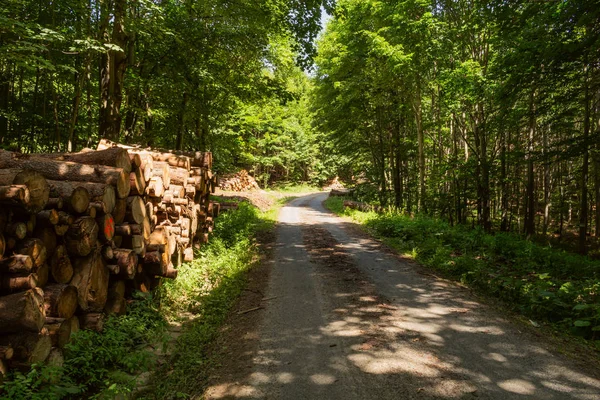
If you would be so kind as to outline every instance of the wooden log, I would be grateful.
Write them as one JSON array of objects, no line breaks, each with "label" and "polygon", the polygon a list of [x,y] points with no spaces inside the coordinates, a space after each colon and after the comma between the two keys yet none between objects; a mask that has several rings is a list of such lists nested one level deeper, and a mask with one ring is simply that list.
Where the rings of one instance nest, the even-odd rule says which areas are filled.
[{"label": "wooden log", "polygon": [[50,270],[48,263],[46,263],[36,269],[34,269],[34,271],[37,277],[37,286],[41,288],[44,288],[49,280]]},{"label": "wooden log", "polygon": [[58,223],[59,219],[59,214],[57,210],[55,209],[46,209],[48,210],[44,210],[37,213],[37,220],[50,225],[55,225]]},{"label": "wooden log", "polygon": [[159,177],[162,181],[164,189],[168,189],[170,184],[170,169],[168,164],[164,162],[154,162],[153,165],[153,176],[155,177]]},{"label": "wooden log", "polygon": [[4,259],[0,260],[0,274],[4,273],[7,274],[21,274],[19,275],[27,274],[31,272],[33,267],[33,263],[30,256],[24,255],[16,254],[11,256]]},{"label": "wooden log", "polygon": [[99,201],[91,201],[89,205],[88,211],[92,209],[96,210],[97,215],[98,214],[110,214],[110,212],[104,203],[105,202]]},{"label": "wooden log", "polygon": [[58,236],[62,237],[63,236],[67,233],[68,230],[70,225],[64,224],[66,225],[62,225],[58,224],[54,226],[55,232],[57,235]]},{"label": "wooden log", "polygon": [[185,196],[189,199],[194,199],[196,194],[196,190],[195,186],[190,185],[186,185],[185,188]]},{"label": "wooden log", "polygon": [[79,214],[85,213],[88,209],[89,204],[91,200],[91,197],[88,190],[84,186],[79,184],[79,182],[59,181],[49,180],[48,184],[50,188],[50,197],[59,197],[63,198],[63,206],[68,212]]},{"label": "wooden log", "polygon": [[91,312],[101,311],[106,303],[109,277],[109,272],[98,249],[97,251],[92,251],[88,256],[75,259],[73,262],[74,275],[71,284],[77,287],[79,307],[84,311]]},{"label": "wooden log", "polygon": [[123,236],[122,239],[121,247],[133,250],[137,255],[142,256],[146,253],[146,244],[143,235],[132,235],[130,236]]},{"label": "wooden log", "polygon": [[127,249],[114,249],[114,259],[116,263],[120,268],[119,277],[126,279],[132,279],[135,277],[138,260],[137,255],[133,250]]},{"label": "wooden log", "polygon": [[126,223],[119,225],[115,226],[115,233],[118,235],[122,236],[141,235],[143,234],[143,230],[141,225],[137,224],[132,224]]},{"label": "wooden log", "polygon": [[164,276],[165,278],[172,279],[176,279],[178,275],[178,270],[174,268],[175,267],[171,264],[169,264],[166,274]]},{"label": "wooden log", "polygon": [[146,252],[143,260],[144,270],[147,273],[153,275],[163,276],[167,273],[168,265],[170,264],[169,259],[168,253],[161,253],[157,251],[155,252]]},{"label": "wooden log", "polygon": [[26,222],[27,232],[30,236],[32,234],[34,230],[37,225],[37,219],[35,214],[31,214]]},{"label": "wooden log", "polygon": [[99,227],[94,218],[86,216],[84,217],[80,217],[71,224],[65,236],[65,247],[69,253],[75,256],[87,256],[97,244]]},{"label": "wooden log", "polygon": [[53,254],[56,248],[57,244],[57,236],[53,225],[41,225],[37,227],[33,233],[33,237],[41,240],[46,250],[47,255]]},{"label": "wooden log", "polygon": [[26,208],[30,200],[30,194],[27,186],[23,185],[0,185],[0,204],[4,205],[15,206]]},{"label": "wooden log", "polygon": [[9,293],[22,292],[31,289],[35,288],[38,286],[36,274],[30,274],[26,276],[14,276],[8,275],[0,277],[0,293]]},{"label": "wooden log", "polygon": [[165,190],[164,189],[164,185],[162,177],[157,176],[153,176],[148,183],[146,189],[146,193],[148,196],[160,198],[164,195]]},{"label": "wooden log", "polygon": [[63,200],[62,198],[49,198],[47,203],[45,207],[45,209],[54,209],[58,210],[62,209],[64,205]]},{"label": "wooden log", "polygon": [[120,280],[112,282],[109,286],[108,295],[108,300],[104,310],[106,314],[110,314],[123,315],[126,310],[126,303],[125,298],[126,286],[124,281]]},{"label": "wooden log", "polygon": [[78,292],[76,286],[65,284],[48,284],[44,290],[44,302],[45,312],[47,317],[70,318],[74,315],[78,305]]},{"label": "wooden log", "polygon": [[14,351],[13,359],[25,361],[29,363],[39,363],[45,361],[51,351],[52,345],[50,337],[46,329],[42,329],[42,332],[23,332],[15,334],[0,336],[0,345],[13,347]]},{"label": "wooden log", "polygon": [[14,353],[14,349],[9,345],[3,345],[5,346],[0,346],[0,359],[3,360],[9,360],[13,358]]},{"label": "wooden log", "polygon": [[143,161],[141,155],[138,153],[128,152],[129,159],[132,166],[132,171],[138,169],[142,166]]},{"label": "wooden log", "polygon": [[112,213],[113,209],[114,209],[117,196],[114,186],[105,183],[83,182],[67,182],[66,184],[61,181],[51,181],[54,186],[63,186],[63,188],[68,194],[68,186],[74,186],[84,188],[89,193],[90,202],[101,202],[104,206],[103,212]]},{"label": "wooden log", "polygon": [[1,387],[3,383],[6,376],[8,375],[9,371],[8,366],[5,360],[0,359],[0,387]]},{"label": "wooden log", "polygon": [[131,188],[130,195],[141,195],[145,194],[146,184],[143,174],[141,170],[137,170],[130,173],[130,184]]},{"label": "wooden log", "polygon": [[30,256],[33,263],[34,268],[40,267],[45,263],[47,256],[47,252],[45,247],[42,241],[38,239],[34,238],[30,238],[20,242],[15,253],[19,254],[26,255]]},{"label": "wooden log", "polygon": [[44,298],[44,292],[39,288],[35,288],[27,291],[0,297],[0,333],[4,334],[7,333],[27,331],[38,332],[43,327],[45,319]]},{"label": "wooden log", "polygon": [[63,225],[70,225],[75,221],[74,217],[66,212],[62,211],[58,211],[58,223],[56,224]]},{"label": "wooden log", "polygon": [[[20,166],[13,168],[4,168],[0,167],[0,185],[22,185],[26,186],[29,192],[29,200],[26,206],[27,211],[32,212],[38,212],[44,209],[49,199],[49,188],[46,180],[42,174],[30,169],[23,168]],[[2,151],[3,154],[13,154],[9,152]]]},{"label": "wooden log", "polygon": [[85,214],[90,217],[95,219],[97,215],[97,210],[95,207],[89,206]]},{"label": "wooden log", "polygon": [[108,242],[112,240],[115,234],[115,224],[113,216],[110,214],[105,214],[95,219],[98,225],[98,232],[99,232],[98,236],[101,242],[104,243]]},{"label": "wooden log", "polygon": [[71,325],[63,318],[47,318],[46,323],[43,327],[47,330],[51,340],[52,346],[62,348],[65,344],[69,342],[71,334]]},{"label": "wooden log", "polygon": [[172,185],[174,184],[183,187],[187,184],[187,180],[190,176],[189,171],[188,169],[175,167],[171,167],[169,177],[170,175],[170,184]]},{"label": "wooden log", "polygon": [[176,156],[188,158],[191,166],[198,167],[212,168],[212,153],[208,152],[172,150],[159,149],[147,150],[121,144],[104,139],[102,139],[98,145],[98,149],[102,149],[112,147],[121,147],[127,149],[131,152],[149,152],[156,155],[157,159],[163,161],[167,160]]},{"label": "wooden log", "polygon": [[52,277],[55,282],[64,284],[68,283],[72,279],[73,273],[73,268],[69,257],[66,249],[64,245],[58,245],[55,251],[50,259],[50,272]]},{"label": "wooden log", "polygon": [[119,275],[120,273],[120,268],[118,265],[112,264],[107,264],[107,266],[106,266],[109,271],[111,275]]},{"label": "wooden log", "polygon": [[185,248],[183,252],[183,258],[185,262],[192,262],[194,258],[194,252],[192,248],[190,247],[186,248]]},{"label": "wooden log", "polygon": [[166,252],[167,250],[167,245],[165,244],[148,244],[146,247],[146,251],[152,252],[157,251],[162,252]]},{"label": "wooden log", "polygon": [[141,196],[131,196],[127,198],[127,206],[125,220],[131,223],[143,224],[146,217],[146,209],[145,204]]},{"label": "wooden log", "polygon": [[14,222],[12,223],[7,225],[5,229],[5,234],[20,240],[25,238],[27,234],[27,224],[23,222]]},{"label": "wooden log", "polygon": [[113,241],[107,243],[102,246],[101,253],[102,257],[106,260],[112,260],[114,256],[114,251],[113,251],[116,247],[114,243],[114,235],[113,237]]},{"label": "wooden log", "polygon": [[[171,256],[171,262],[175,268],[180,268],[183,263],[183,249],[188,245],[180,245],[182,244],[178,245],[175,251]],[[181,243],[181,239],[180,238],[179,243]]]},{"label": "wooden log", "polygon": [[127,199],[117,199],[116,204],[112,213],[114,220],[116,225],[122,224],[125,220],[126,215],[127,211]]},{"label": "wooden log", "polygon": [[[27,154],[18,154],[0,150],[0,168],[22,168],[37,171],[47,179],[60,181],[89,182],[102,183],[115,186],[117,190],[117,197],[122,198],[127,197],[130,191],[129,178],[129,173],[120,168],[98,165],[89,165],[65,161],[59,161],[37,157]],[[31,195],[33,200],[33,193],[30,186]],[[14,184],[21,184],[15,181]]]},{"label": "wooden log", "polygon": [[101,332],[103,328],[104,322],[104,313],[85,313],[87,314],[80,315],[79,318],[80,325],[80,329],[91,330],[98,331],[96,332]]},{"label": "wooden log", "polygon": [[147,184],[153,176],[153,167],[154,169],[153,161],[152,157],[149,155],[139,154],[142,160],[142,162],[139,169],[141,170],[145,181],[146,181]]},{"label": "wooden log", "polygon": [[117,147],[100,150],[75,153],[61,153],[37,154],[38,157],[53,159],[59,161],[68,161],[76,163],[91,165],[101,165],[122,168],[127,173],[131,172],[131,162],[127,150]]}]

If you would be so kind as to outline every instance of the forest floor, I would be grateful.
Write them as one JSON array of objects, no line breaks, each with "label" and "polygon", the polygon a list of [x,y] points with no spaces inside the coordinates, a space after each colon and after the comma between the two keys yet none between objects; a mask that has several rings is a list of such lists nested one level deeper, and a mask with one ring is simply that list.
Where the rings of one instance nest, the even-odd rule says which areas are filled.
[{"label": "forest floor", "polygon": [[477,297],[466,287],[438,278],[426,269],[400,256],[364,233],[353,224],[328,212],[321,204],[327,194],[313,194],[295,199],[281,209],[276,233],[262,239],[269,250],[261,266],[251,271],[246,289],[224,326],[214,350],[220,352],[221,366],[213,371],[205,397],[209,399],[242,398],[323,399],[373,399],[490,398],[597,399],[600,392],[600,370],[597,363],[585,354],[576,354],[534,327],[512,316],[501,308]]}]

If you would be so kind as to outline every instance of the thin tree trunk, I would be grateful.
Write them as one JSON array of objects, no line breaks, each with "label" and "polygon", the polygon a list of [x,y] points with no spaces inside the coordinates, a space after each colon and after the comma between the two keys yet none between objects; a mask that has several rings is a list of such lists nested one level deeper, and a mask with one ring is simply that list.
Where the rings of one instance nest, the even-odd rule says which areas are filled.
[{"label": "thin tree trunk", "polygon": [[581,177],[581,197],[579,219],[579,239],[578,243],[579,251],[583,254],[587,253],[586,241],[588,222],[588,186],[587,188],[589,171],[589,147],[588,140],[589,140],[591,112],[590,107],[589,69],[589,66],[586,62],[584,69],[584,113],[584,125],[582,141],[584,146],[583,153],[583,161]]}]

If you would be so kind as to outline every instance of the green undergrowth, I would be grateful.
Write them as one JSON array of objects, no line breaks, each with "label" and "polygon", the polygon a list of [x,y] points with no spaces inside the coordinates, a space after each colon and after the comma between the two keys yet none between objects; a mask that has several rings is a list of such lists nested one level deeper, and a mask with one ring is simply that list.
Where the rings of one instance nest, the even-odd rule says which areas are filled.
[{"label": "green undergrowth", "polygon": [[[66,347],[64,365],[57,367],[46,365],[35,365],[27,372],[12,372],[0,388],[0,399],[107,399],[132,397],[155,399],[187,398],[201,391],[206,381],[206,373],[212,362],[206,351],[209,343],[216,337],[218,330],[245,284],[245,273],[258,259],[258,247],[254,236],[262,230],[271,229],[274,223],[272,215],[263,215],[246,202],[241,202],[238,209],[220,215],[215,221],[215,229],[209,243],[197,252],[195,260],[179,267],[177,280],[167,280],[152,294],[136,294],[137,300],[130,305],[126,315],[109,317],[101,333],[80,330]],[[181,324],[180,335],[174,342],[171,326]],[[156,375],[148,381],[141,383],[140,377],[149,373]],[[144,385],[149,389],[140,391],[140,384]],[[159,359],[158,353],[169,354]],[[162,365],[157,372],[158,360]]]},{"label": "green undergrowth", "polygon": [[572,334],[594,340],[596,345],[600,344],[600,262],[587,257],[534,243],[514,234],[503,233],[487,234],[480,230],[461,226],[452,226],[441,220],[423,216],[413,217],[398,213],[380,214],[344,209],[342,199],[333,197],[326,200],[326,206],[336,213],[348,216],[393,247],[422,264],[438,271],[444,276],[458,280],[485,293],[501,299],[532,319],[549,323]]}]

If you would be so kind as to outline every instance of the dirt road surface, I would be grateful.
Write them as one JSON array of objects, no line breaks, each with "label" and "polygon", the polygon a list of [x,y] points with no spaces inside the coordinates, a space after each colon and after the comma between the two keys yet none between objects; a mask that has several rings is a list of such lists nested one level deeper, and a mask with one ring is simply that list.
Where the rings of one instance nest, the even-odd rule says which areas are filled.
[{"label": "dirt road surface", "polygon": [[211,380],[211,386],[204,396],[209,399],[526,399],[600,399],[600,382],[597,366],[584,365],[558,353],[528,329],[503,317],[499,311],[477,301],[467,289],[433,276],[424,269],[397,256],[323,208],[324,193],[295,199],[281,210],[273,260],[264,293],[260,291],[258,311],[240,312],[239,330],[230,331],[229,355],[220,371]]}]

